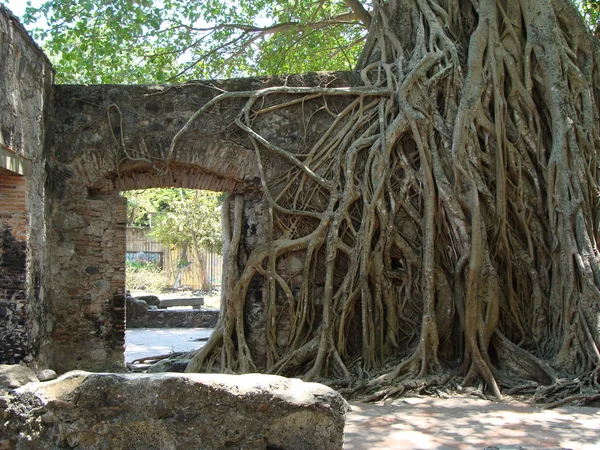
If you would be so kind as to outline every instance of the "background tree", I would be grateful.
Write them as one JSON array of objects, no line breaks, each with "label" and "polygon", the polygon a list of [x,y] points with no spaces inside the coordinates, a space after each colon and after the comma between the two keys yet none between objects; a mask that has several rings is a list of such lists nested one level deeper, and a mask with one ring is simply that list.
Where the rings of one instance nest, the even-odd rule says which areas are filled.
[{"label": "background tree", "polygon": [[37,8],[28,8],[23,21],[32,25],[42,15],[48,26],[31,30],[35,38],[41,41],[57,70],[57,81],[66,83],[151,83],[198,78],[223,77],[267,73],[294,73],[313,70],[353,69],[367,32],[362,23],[343,1],[298,2],[289,0],[274,2],[266,0],[244,0],[233,2],[213,0],[201,4],[192,0],[175,1],[131,0],[104,1],[90,0],[51,0]]},{"label": "background tree", "polygon": [[[263,191],[271,209],[273,240],[253,251],[239,273],[233,269],[226,277],[220,322],[207,345],[192,359],[188,371],[209,369],[216,360],[219,370],[245,372],[256,370],[315,378],[340,378],[349,393],[370,393],[374,399],[398,394],[409,388],[425,389],[433,384],[450,385],[458,373],[462,384],[477,384],[499,398],[503,392],[536,392],[536,399],[560,402],[598,398],[600,379],[600,268],[597,243],[600,219],[598,188],[599,108],[599,44],[573,3],[563,0],[389,0],[365,4],[350,0],[342,2],[286,3],[287,11],[298,12],[294,30],[333,30],[312,25],[332,20],[339,26],[339,48],[349,49],[368,32],[357,65],[364,87],[342,90],[320,86],[219,94],[189,120],[193,121],[229,97],[248,98],[234,123],[252,139],[261,171],[264,154],[275,155],[290,164],[287,173],[268,183],[263,175]],[[253,41],[240,22],[280,11],[268,2],[256,3],[255,14],[240,18],[230,10],[232,20],[208,22],[215,39],[235,29],[214,47],[204,48],[205,39],[184,41],[202,50],[188,57],[189,73],[203,74],[200,64],[225,70],[225,62],[238,60],[241,73],[259,70],[278,58],[251,52],[287,48],[291,40],[277,36]],[[333,124],[312,147],[283,149],[258,134],[254,122],[297,104],[318,106],[320,113],[334,114]],[[265,347],[258,349],[247,344],[245,301],[249,286],[259,280],[265,287]],[[225,251],[231,267],[237,267],[243,198],[235,197],[224,204]],[[285,278],[279,263],[296,256],[303,264],[301,283]],[[339,113],[327,108],[333,96],[355,97]],[[289,325],[288,334],[278,334],[277,323],[284,315]],[[193,17],[181,29],[208,28]],[[322,39],[309,42],[318,56]],[[156,35],[164,34],[162,21]]]},{"label": "background tree", "polygon": [[220,207],[222,194],[214,192],[186,189],[165,188],[161,189],[136,190],[123,192],[127,198],[128,212],[128,225],[135,226],[152,226],[151,236],[166,246],[177,246],[181,251],[181,257],[177,264],[178,272],[177,280],[181,279],[182,271],[192,264],[192,269],[198,272],[203,290],[211,288],[206,272],[206,264],[201,249],[205,249],[211,252],[220,253],[222,248],[222,235],[220,219]]},{"label": "background tree", "polygon": [[152,227],[152,216],[163,213],[171,212],[175,209],[174,205],[179,201],[180,195],[178,189],[164,188],[159,188],[155,189],[133,190],[124,192],[121,194],[127,198],[127,213],[128,211],[127,226]]}]

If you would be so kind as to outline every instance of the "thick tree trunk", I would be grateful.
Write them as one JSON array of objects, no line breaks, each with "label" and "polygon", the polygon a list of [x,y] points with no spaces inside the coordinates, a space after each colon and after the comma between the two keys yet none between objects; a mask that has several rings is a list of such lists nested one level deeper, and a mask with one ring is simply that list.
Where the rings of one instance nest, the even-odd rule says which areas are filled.
[{"label": "thick tree trunk", "polygon": [[[240,276],[233,279],[225,304],[223,368],[236,371],[255,370],[252,355],[243,338],[243,304],[252,277],[263,276],[271,296],[286,297],[291,330],[287,345],[276,341],[274,329],[268,335],[268,371],[309,377],[344,378],[354,387],[356,378],[368,378],[367,389],[380,388],[379,397],[400,392],[418,380],[448,381],[447,373],[461,374],[464,385],[482,381],[497,398],[503,389],[538,389],[538,394],[551,399],[568,392],[576,382],[584,392],[597,392],[600,360],[600,264],[596,242],[599,230],[598,160],[599,132],[599,44],[568,0],[394,0],[375,4],[368,38],[359,66],[366,90],[340,114],[329,132],[300,159],[269,143],[252,129],[252,119],[261,109],[260,94],[248,93],[249,102],[236,123],[254,139],[257,154],[276,153],[290,162],[289,180],[277,197],[263,184],[272,209],[274,242],[253,252]],[[278,257],[303,251],[303,280],[297,296],[277,271]],[[311,272],[324,265],[325,287],[319,290],[311,281]],[[199,353],[188,369],[199,370],[216,345]],[[280,226],[290,218],[311,224],[291,233]],[[334,90],[314,89],[311,99],[336,95]],[[321,319],[312,314],[315,304],[324,305]],[[276,314],[276,301],[270,302],[270,319]],[[326,206],[317,201],[325,194]]]}]

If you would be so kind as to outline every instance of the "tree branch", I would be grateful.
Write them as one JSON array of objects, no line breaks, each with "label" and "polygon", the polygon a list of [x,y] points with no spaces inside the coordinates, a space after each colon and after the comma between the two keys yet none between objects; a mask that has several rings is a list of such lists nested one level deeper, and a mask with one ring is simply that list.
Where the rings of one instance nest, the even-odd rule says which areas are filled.
[{"label": "tree branch", "polygon": [[371,21],[371,15],[364,7],[362,3],[358,0],[345,0],[345,3],[351,8],[354,13],[361,21],[367,29],[370,27]]},{"label": "tree branch", "polygon": [[293,30],[303,31],[319,29],[338,24],[353,23],[357,18],[364,22],[364,20],[354,12],[352,13],[346,13],[335,16],[329,19],[310,23],[294,22],[283,22],[264,27],[240,23],[226,23],[217,25],[210,27],[199,28],[193,27],[180,23],[177,24],[178,27],[186,28],[193,31],[202,32],[230,29],[253,33],[259,33],[264,36],[276,33],[285,32]]}]

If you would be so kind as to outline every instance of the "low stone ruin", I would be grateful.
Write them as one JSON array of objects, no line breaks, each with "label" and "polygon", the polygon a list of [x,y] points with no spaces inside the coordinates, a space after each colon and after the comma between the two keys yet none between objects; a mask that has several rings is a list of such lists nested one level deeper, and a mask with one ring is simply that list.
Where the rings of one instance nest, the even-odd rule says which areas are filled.
[{"label": "low stone ruin", "polygon": [[48,382],[34,382],[0,395],[0,448],[14,450],[26,449],[49,450],[59,449],[164,450],[211,449],[334,450],[343,448],[343,432],[347,403],[338,393],[323,385],[270,375],[174,374],[104,374],[75,371]]},{"label": "low stone ruin", "polygon": [[[188,310],[183,310],[165,309],[169,306],[176,306],[175,302],[160,300],[155,296],[150,295],[139,297],[126,296],[126,324],[127,328],[214,328],[218,320],[219,314],[219,310],[201,309],[198,307]],[[194,306],[193,302],[189,301],[187,302]],[[180,300],[180,304],[186,303]]]}]

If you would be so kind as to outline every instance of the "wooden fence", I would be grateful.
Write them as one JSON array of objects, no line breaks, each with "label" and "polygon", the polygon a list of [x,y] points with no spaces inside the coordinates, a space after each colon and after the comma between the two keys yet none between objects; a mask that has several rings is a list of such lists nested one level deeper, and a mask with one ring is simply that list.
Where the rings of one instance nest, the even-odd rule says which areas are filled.
[{"label": "wooden fence", "polygon": [[136,227],[127,227],[126,244],[127,260],[131,262],[152,262],[162,268],[169,278],[170,284],[174,287],[188,287],[192,289],[201,289],[203,284],[204,276],[212,286],[217,287],[221,286],[223,261],[222,255],[211,252],[205,249],[200,249],[200,255],[196,256],[194,251],[190,247],[185,251],[174,246],[166,246],[157,242],[150,235],[152,228]]}]

